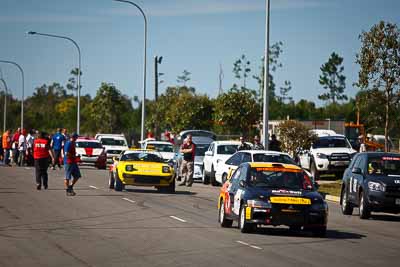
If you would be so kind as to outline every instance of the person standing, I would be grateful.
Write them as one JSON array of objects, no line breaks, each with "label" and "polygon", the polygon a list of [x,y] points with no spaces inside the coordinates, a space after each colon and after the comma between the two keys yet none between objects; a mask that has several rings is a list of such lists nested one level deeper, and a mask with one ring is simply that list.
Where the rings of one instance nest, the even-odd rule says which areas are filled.
[{"label": "person standing", "polygon": [[10,130],[6,130],[2,137],[2,145],[4,153],[4,157],[3,162],[4,160],[4,165],[11,166],[10,161],[10,153],[12,145],[12,139],[10,134]]},{"label": "person standing", "polygon": [[271,139],[269,143],[269,150],[273,151],[277,151],[280,152],[281,150],[281,142],[278,140],[277,139],[275,134],[272,134],[271,137]]},{"label": "person standing", "polygon": [[24,166],[25,162],[25,157],[27,145],[26,144],[26,131],[27,130],[23,129],[19,137],[18,146],[19,155],[18,166]]},{"label": "person standing", "polygon": [[53,166],[53,170],[55,170],[55,165],[57,164],[60,170],[61,168],[60,159],[62,156],[62,151],[63,145],[65,141],[65,137],[64,136],[61,132],[61,128],[58,128],[56,134],[53,135],[52,139],[51,146],[53,150],[54,156]]},{"label": "person standing", "polygon": [[244,150],[251,150],[251,146],[245,142],[245,140],[244,136],[240,136],[239,140],[240,140],[241,143],[240,144],[237,148],[237,151]]},{"label": "person standing", "polygon": [[35,170],[36,182],[36,189],[41,191],[41,187],[43,183],[44,189],[48,189],[48,175],[47,171],[49,163],[49,155],[54,161],[54,158],[51,150],[47,133],[41,132],[39,137],[34,140],[33,150]]},{"label": "person standing", "polygon": [[12,157],[13,161],[17,166],[19,157],[19,152],[18,147],[19,137],[21,133],[21,128],[17,128],[17,129],[12,138]]},{"label": "person standing", "polygon": [[255,136],[254,139],[253,150],[264,150],[264,146],[260,143],[260,140],[258,136]]},{"label": "person standing", "polygon": [[182,179],[183,179],[179,185],[180,186],[182,186],[186,184],[188,187],[191,187],[193,183],[194,163],[195,154],[195,150],[196,146],[195,145],[192,141],[192,136],[189,134],[186,139],[186,142],[183,143],[181,147],[180,151],[183,155],[183,157],[181,169]]},{"label": "person standing", "polygon": [[76,194],[73,189],[73,187],[79,179],[80,177],[81,179],[81,174],[79,168],[77,164],[78,159],[76,156],[75,142],[78,137],[78,133],[74,133],[66,143],[64,147],[64,158],[65,178],[64,183],[66,191],[66,195],[69,196],[75,196]]},{"label": "person standing", "polygon": [[33,129],[31,129],[28,134],[26,138],[26,144],[27,148],[26,149],[27,161],[27,165],[30,166],[34,165],[33,151],[34,141],[34,133]]}]

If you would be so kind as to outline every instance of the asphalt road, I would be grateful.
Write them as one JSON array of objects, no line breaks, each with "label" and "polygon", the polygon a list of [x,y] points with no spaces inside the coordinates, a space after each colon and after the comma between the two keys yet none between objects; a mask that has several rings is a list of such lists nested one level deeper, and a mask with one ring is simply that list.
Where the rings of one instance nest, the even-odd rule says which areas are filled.
[{"label": "asphalt road", "polygon": [[337,203],[329,202],[330,213],[326,238],[314,238],[309,234],[301,232],[291,232],[283,227],[262,229],[253,234],[242,234],[234,227],[230,229],[222,228],[217,224],[217,199],[220,188],[195,184],[192,188],[178,187],[177,194],[161,194],[150,188],[127,187],[127,191],[115,192],[107,188],[108,172],[88,168],[82,169],[83,177],[75,187],[76,197],[67,197],[63,188],[63,170],[49,170],[49,190],[36,191],[33,168],[0,167],[0,266],[188,266],[386,266],[397,266],[400,248],[400,216],[390,215],[374,215],[372,219],[363,221],[358,218],[358,210],[351,216],[342,216]]}]

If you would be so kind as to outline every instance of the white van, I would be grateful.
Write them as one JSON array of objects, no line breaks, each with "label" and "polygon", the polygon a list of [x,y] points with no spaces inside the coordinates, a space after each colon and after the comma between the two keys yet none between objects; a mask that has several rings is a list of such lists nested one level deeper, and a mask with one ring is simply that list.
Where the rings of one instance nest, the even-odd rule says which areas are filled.
[{"label": "white van", "polygon": [[100,141],[104,148],[105,148],[107,155],[107,162],[111,164],[113,156],[114,157],[118,157],[121,153],[129,148],[128,145],[127,141],[124,135],[122,134],[104,134],[98,133],[100,134],[96,134],[95,138]]}]

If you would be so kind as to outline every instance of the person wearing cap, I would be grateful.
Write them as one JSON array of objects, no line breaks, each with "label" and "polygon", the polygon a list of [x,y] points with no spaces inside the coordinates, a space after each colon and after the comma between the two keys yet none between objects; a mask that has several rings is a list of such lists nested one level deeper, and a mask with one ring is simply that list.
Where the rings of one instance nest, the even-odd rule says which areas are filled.
[{"label": "person wearing cap", "polygon": [[241,143],[240,144],[237,148],[237,151],[244,150],[251,150],[251,146],[245,142],[245,140],[244,136],[240,136],[239,140],[240,140]]},{"label": "person wearing cap", "polygon": [[264,150],[264,146],[260,143],[260,140],[258,136],[255,136],[254,139],[253,150]]},{"label": "person wearing cap", "polygon": [[76,156],[75,142],[78,137],[78,133],[73,133],[75,134],[72,134],[69,140],[65,143],[64,150],[64,158],[65,178],[64,183],[66,191],[66,195],[69,196],[75,196],[76,194],[73,189],[73,187],[79,179],[80,177],[81,179],[81,174],[78,166],[77,163],[79,159]]},{"label": "person wearing cap", "polygon": [[34,163],[35,167],[36,185],[36,190],[40,190],[43,183],[44,189],[48,189],[48,176],[47,171],[49,163],[49,155],[53,159],[53,155],[52,151],[50,147],[49,140],[47,133],[41,132],[38,138],[34,139],[33,149]]}]

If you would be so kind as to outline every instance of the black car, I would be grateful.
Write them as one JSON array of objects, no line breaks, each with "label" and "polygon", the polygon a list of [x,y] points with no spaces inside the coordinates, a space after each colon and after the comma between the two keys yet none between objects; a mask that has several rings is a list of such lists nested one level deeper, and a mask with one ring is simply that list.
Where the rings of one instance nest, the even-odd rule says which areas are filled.
[{"label": "black car", "polygon": [[372,212],[400,213],[400,153],[370,152],[357,154],[353,159],[351,163],[344,173],[340,201],[342,213],[346,215],[352,215],[354,207],[359,207],[359,215],[361,219],[365,219],[369,218]]},{"label": "black car", "polygon": [[219,211],[219,222],[223,228],[232,226],[233,221],[238,221],[238,226],[241,232],[251,232],[259,225],[270,225],[274,226],[283,225],[289,226],[292,230],[307,230],[312,231],[315,236],[325,236],[327,225],[328,207],[322,196],[316,190],[316,188],[309,176],[299,167],[293,164],[252,162],[241,164],[233,174],[230,180],[226,181],[221,189],[218,205]]}]

